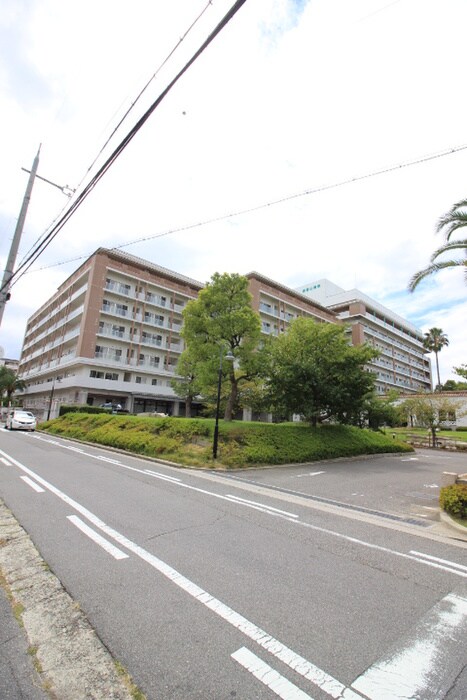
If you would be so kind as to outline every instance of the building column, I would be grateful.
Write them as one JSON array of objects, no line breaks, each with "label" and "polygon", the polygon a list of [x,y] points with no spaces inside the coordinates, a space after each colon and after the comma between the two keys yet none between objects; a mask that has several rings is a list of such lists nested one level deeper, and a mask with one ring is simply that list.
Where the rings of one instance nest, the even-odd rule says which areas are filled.
[{"label": "building column", "polygon": [[252,421],[252,412],[251,408],[245,407],[247,408],[243,408],[243,413],[242,420],[245,421]]}]

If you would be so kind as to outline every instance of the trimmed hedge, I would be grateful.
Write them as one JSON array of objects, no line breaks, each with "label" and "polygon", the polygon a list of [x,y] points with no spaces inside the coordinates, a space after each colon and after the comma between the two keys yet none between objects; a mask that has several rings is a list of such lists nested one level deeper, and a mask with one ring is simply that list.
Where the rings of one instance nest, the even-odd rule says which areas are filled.
[{"label": "trimmed hedge", "polygon": [[376,432],[349,426],[329,425],[312,428],[306,423],[291,423],[277,424],[245,422],[219,422],[218,460],[214,463],[212,456],[214,420],[167,417],[122,416],[109,414],[69,413],[41,425],[41,429],[51,433],[126,450],[143,455],[163,457],[167,460],[186,465],[210,467],[221,466],[237,468],[256,465],[298,463],[334,458],[393,452],[414,452],[412,447]]},{"label": "trimmed hedge", "polygon": [[461,519],[467,518],[467,486],[462,484],[454,484],[440,488],[439,500],[441,508],[451,515]]},{"label": "trimmed hedge", "polygon": [[85,405],[75,405],[61,405],[59,411],[59,417],[68,413],[88,413],[92,414],[103,413],[110,413],[112,409],[95,406]]}]

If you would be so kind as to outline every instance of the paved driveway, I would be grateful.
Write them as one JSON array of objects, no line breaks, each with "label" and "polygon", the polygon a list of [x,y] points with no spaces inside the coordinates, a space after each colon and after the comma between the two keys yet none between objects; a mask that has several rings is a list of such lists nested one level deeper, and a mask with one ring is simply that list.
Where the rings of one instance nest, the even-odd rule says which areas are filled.
[{"label": "paved driveway", "polygon": [[283,490],[305,494],[311,497],[327,499],[359,508],[364,508],[407,517],[432,518],[438,506],[439,492],[444,471],[467,473],[467,453],[456,453],[427,449],[400,455],[380,455],[361,458],[343,459],[269,469],[253,469],[234,473],[232,478],[246,480]]}]

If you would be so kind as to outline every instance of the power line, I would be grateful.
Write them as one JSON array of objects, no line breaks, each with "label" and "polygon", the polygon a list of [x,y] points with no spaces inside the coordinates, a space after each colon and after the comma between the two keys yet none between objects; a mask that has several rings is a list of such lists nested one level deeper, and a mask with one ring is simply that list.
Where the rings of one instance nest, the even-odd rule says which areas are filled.
[{"label": "power line", "polygon": [[[250,207],[182,226],[132,240],[112,248],[116,250],[147,241],[168,236],[173,234],[208,225],[246,214],[252,213],[296,199],[351,184],[412,166],[422,164],[443,157],[467,150],[467,144],[452,147],[443,151],[420,157],[414,160],[401,163],[335,182],[309,189]],[[91,253],[56,263],[31,271],[36,272],[53,267],[84,259],[90,257]]]},{"label": "power line", "polygon": [[212,6],[213,0],[208,0],[207,4],[191,24],[168,54],[154,73],[143,87],[117,124],[101,148],[99,152],[89,167],[80,183],[80,186],[86,176],[92,169],[107,146],[124,121],[141,98],[151,83],[157,76],[162,69],[173,55],[180,45],[202,17],[211,5]]},{"label": "power line", "polygon": [[[109,136],[88,168],[75,189],[67,188],[73,195],[79,189],[105,149],[120,127],[141,98],[151,83],[173,55],[210,6],[212,6],[213,0],[208,0],[207,4],[187,29],[162,62],[151,77],[140,91]],[[67,202],[62,208],[46,229],[32,245],[18,265],[21,266],[26,259],[36,248],[39,244],[42,238],[46,236],[48,230],[53,228],[69,205]]]},{"label": "power line", "polygon": [[14,274],[14,281],[18,281],[50,244],[71,217],[114,163],[173,87],[231,20],[247,0],[237,0],[198,49],[136,123],[119,144],[84,189],[70,205],[69,209],[65,212],[37,247],[35,251],[18,267]]}]

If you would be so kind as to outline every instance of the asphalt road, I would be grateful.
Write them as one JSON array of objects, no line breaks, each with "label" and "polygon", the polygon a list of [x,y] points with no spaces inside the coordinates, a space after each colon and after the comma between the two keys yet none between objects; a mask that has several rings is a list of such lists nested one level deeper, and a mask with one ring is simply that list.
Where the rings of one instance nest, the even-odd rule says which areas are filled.
[{"label": "asphalt road", "polygon": [[149,700],[271,699],[369,698],[375,700],[406,698],[465,700],[467,691],[467,543],[442,533],[424,511],[434,505],[442,471],[467,471],[466,457],[419,451],[409,462],[407,454],[224,474],[184,470],[47,436],[0,431],[0,494],[70,594],[79,603],[106,646],[124,664]]}]

